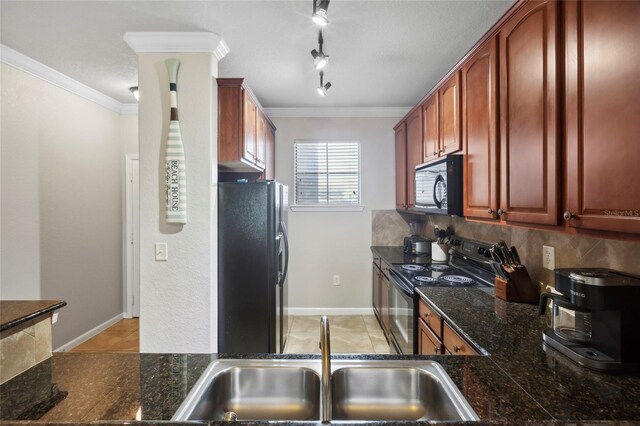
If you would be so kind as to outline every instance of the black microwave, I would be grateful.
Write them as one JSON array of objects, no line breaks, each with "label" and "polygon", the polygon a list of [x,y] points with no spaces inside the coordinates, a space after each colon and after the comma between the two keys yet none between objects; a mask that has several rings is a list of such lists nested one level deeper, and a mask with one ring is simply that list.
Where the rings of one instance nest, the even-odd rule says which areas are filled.
[{"label": "black microwave", "polygon": [[462,170],[462,155],[448,155],[444,159],[422,166],[417,167],[415,171],[415,192],[414,209],[427,214],[463,215],[462,200],[463,187]]}]

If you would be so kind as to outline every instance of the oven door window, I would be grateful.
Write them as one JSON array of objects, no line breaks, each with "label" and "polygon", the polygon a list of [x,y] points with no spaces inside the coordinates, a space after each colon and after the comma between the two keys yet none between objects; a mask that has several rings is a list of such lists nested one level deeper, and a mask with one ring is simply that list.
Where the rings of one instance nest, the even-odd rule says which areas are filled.
[{"label": "oven door window", "polygon": [[413,297],[408,295],[399,287],[398,283],[391,279],[390,292],[390,326],[392,337],[396,344],[397,348],[403,354],[413,354],[413,306]]}]

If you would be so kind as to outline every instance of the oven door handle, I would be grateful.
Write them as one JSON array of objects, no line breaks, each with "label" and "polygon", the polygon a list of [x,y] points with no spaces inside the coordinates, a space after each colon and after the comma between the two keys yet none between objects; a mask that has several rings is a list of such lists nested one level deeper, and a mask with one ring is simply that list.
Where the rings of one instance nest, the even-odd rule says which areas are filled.
[{"label": "oven door handle", "polygon": [[411,298],[413,298],[414,291],[405,284],[402,279],[398,273],[390,269],[389,271],[392,279],[392,284],[396,287],[400,289],[404,294]]}]

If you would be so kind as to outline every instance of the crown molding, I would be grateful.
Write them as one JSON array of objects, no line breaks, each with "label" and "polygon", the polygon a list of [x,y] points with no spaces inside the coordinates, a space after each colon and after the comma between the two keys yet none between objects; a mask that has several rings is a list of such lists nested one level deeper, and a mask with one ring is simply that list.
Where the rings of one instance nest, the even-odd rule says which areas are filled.
[{"label": "crown molding", "polygon": [[395,118],[403,118],[412,107],[300,107],[298,108],[265,108],[265,111],[269,117],[274,118],[280,117],[299,118],[322,117],[327,118],[332,117],[355,118],[384,118],[388,117]]},{"label": "crown molding", "polygon": [[132,104],[121,104],[120,114],[123,115],[137,115],[138,113],[138,106],[137,102]]},{"label": "crown molding", "polygon": [[131,49],[137,53],[162,52],[208,52],[214,54],[219,61],[229,52],[229,48],[225,41],[217,34],[209,32],[126,32],[123,37],[124,41],[128,44]]},{"label": "crown molding", "polygon": [[0,61],[4,63],[36,77],[88,100],[92,101],[108,109],[120,114],[123,108],[123,104],[116,100],[61,73],[27,56],[4,45],[0,44]]}]

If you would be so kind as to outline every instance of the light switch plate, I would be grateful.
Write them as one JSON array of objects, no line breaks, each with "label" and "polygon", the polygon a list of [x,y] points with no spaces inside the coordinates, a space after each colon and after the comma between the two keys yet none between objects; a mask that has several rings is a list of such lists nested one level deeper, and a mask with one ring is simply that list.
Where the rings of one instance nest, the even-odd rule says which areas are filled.
[{"label": "light switch plate", "polygon": [[167,243],[162,243],[158,242],[160,243],[155,243],[155,261],[167,261],[168,259],[168,250]]},{"label": "light switch plate", "polygon": [[543,254],[542,252],[543,260],[543,268],[551,270],[555,270],[555,248],[550,246],[544,246],[543,244]]}]

